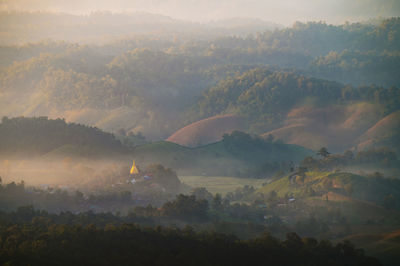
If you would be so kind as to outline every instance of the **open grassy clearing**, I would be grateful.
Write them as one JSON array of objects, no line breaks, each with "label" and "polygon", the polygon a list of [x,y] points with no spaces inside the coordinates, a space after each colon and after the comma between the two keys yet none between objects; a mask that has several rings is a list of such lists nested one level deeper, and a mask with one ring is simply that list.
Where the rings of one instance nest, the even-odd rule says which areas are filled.
[{"label": "open grassy clearing", "polygon": [[244,178],[228,177],[221,177],[199,176],[180,176],[179,179],[184,183],[192,187],[204,187],[212,193],[219,193],[223,195],[229,192],[231,192],[240,187],[247,185],[257,188],[262,187],[260,186],[268,181],[265,179]]}]

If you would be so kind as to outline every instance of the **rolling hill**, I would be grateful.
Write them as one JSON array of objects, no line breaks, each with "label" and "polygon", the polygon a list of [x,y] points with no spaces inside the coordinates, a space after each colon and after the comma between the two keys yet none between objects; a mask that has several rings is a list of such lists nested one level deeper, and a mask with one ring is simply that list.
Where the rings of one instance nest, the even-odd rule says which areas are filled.
[{"label": "rolling hill", "polygon": [[[271,135],[285,142],[304,146],[315,150],[325,146],[331,151],[338,152],[353,148],[359,143],[359,138],[386,116],[397,111],[400,105],[399,98],[400,90],[394,87],[386,89],[372,85],[367,87],[350,87],[336,82],[304,76],[294,71],[279,71],[266,67],[257,67],[221,81],[215,86],[207,90],[199,100],[191,117],[212,117],[225,113],[236,114],[244,117],[246,121],[247,131],[265,136]],[[395,134],[399,131],[397,114],[389,117],[381,123]],[[390,146],[389,140],[385,145]],[[369,132],[366,136],[372,135]]]},{"label": "rolling hill", "polygon": [[332,105],[325,107],[319,107],[305,106],[291,109],[288,113],[282,126],[274,130],[267,132],[261,135],[266,137],[270,134],[276,138],[281,139],[285,142],[304,146],[316,150],[323,146],[333,151],[341,151],[352,148],[358,140],[356,139],[362,135],[380,119],[379,106],[363,102],[355,104],[339,105]]},{"label": "rolling hill", "polygon": [[[67,123],[62,119],[51,120],[46,117],[30,118],[19,117],[15,118],[4,117],[0,125],[0,156],[6,159],[12,158],[41,157],[45,159],[81,158],[100,158],[118,161],[130,161],[134,159],[143,166],[153,163],[160,163],[166,166],[187,174],[196,175],[232,176],[247,177],[266,177],[278,171],[287,171],[291,164],[299,162],[313,153],[311,151],[299,146],[278,142],[268,141],[237,131],[225,135],[221,141],[193,148],[166,141],[154,142],[132,147],[125,146],[111,134],[95,128],[73,123]],[[233,121],[237,121],[238,117],[232,117]]]},{"label": "rolling hill", "polygon": [[235,131],[226,137],[221,141],[193,148],[183,146],[170,142],[165,141],[146,144],[136,147],[133,152],[133,156],[139,164],[147,164],[153,162],[157,162],[177,170],[180,174],[201,175],[228,176],[251,177],[266,177],[271,175],[280,170],[287,171],[290,167],[290,163],[299,162],[306,156],[312,155],[312,151],[299,146],[280,143],[269,143],[260,139],[250,137],[249,135]]},{"label": "rolling hill", "polygon": [[223,134],[230,133],[235,130],[243,130],[245,122],[243,117],[236,115],[220,115],[201,120],[184,127],[180,129],[170,136],[167,141],[173,142],[178,144],[190,147],[202,146],[203,145],[219,141],[222,139]]},{"label": "rolling hill", "polygon": [[370,128],[362,135],[356,140],[358,149],[364,149],[382,146],[389,146],[394,149],[399,153],[400,151],[400,111],[396,111],[378,121],[375,125]]},{"label": "rolling hill", "polygon": [[100,130],[96,128],[73,123],[67,123],[61,119],[51,120],[46,117],[28,118],[23,117],[11,118],[4,117],[0,124],[0,156],[5,157],[25,157],[42,156],[48,154],[49,158],[53,155],[57,155],[61,156],[72,155],[78,157],[86,157],[122,154],[128,151],[112,134]]}]

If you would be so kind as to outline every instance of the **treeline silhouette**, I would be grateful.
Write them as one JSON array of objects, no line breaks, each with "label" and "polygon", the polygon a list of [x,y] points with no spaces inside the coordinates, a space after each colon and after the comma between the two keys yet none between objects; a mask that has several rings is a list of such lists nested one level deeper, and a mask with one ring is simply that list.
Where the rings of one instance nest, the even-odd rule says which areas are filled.
[{"label": "treeline silhouette", "polygon": [[384,168],[387,167],[391,167],[395,168],[399,166],[398,163],[398,157],[395,151],[389,148],[385,147],[375,148],[354,152],[348,150],[341,154],[329,154],[321,158],[316,158],[309,156],[303,159],[301,166],[313,171],[330,171],[348,166],[359,166],[380,167]]},{"label": "treeline silhouette", "polygon": [[69,214],[74,220],[74,224],[70,224],[60,221],[64,214],[47,217],[39,211],[35,211],[30,208],[22,208],[17,212],[10,214],[0,213],[1,220],[0,233],[0,263],[7,265],[133,265],[257,265],[261,264],[284,265],[381,265],[377,259],[366,256],[362,250],[356,249],[350,242],[342,242],[335,244],[325,240],[318,241],[312,238],[300,238],[296,233],[289,233],[283,241],[277,239],[266,233],[257,238],[249,240],[240,240],[234,236],[220,234],[210,231],[195,232],[189,225],[181,229],[170,227],[143,227],[133,224],[117,224],[112,222],[101,226],[96,226],[107,214],[94,214],[86,216],[86,220],[79,219],[79,215]]}]

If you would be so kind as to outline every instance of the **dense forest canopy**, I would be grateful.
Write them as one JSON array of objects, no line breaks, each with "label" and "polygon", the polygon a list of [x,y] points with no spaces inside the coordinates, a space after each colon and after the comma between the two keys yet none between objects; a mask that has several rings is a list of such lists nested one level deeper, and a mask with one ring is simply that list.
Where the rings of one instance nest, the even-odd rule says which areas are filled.
[{"label": "dense forest canopy", "polygon": [[[291,265],[300,263],[321,265],[327,263],[331,265],[382,265],[375,259],[367,256],[348,242],[341,243],[334,245],[327,241],[318,241],[312,238],[301,238],[295,233],[288,234],[286,240],[280,241],[267,234],[259,238],[247,241],[239,241],[235,237],[209,232],[195,233],[191,227],[180,230],[175,228],[142,228],[133,224],[116,225],[110,224],[103,228],[96,227],[92,224],[86,226],[78,225],[58,225],[44,215],[35,213],[31,220],[20,225],[8,226],[2,226],[0,232],[2,238],[0,259],[1,263],[12,263],[38,265],[58,263],[58,265],[83,264],[109,265],[117,263],[121,265],[131,265],[133,261],[139,265],[163,265],[167,264],[182,265],[205,265],[209,264],[230,265],[256,264],[262,261],[284,265]],[[21,211],[13,215],[18,219],[30,214]],[[97,215],[92,215],[89,219],[95,221],[103,218]]]},{"label": "dense forest canopy", "polygon": [[[106,130],[115,132],[121,128],[135,132],[141,131],[151,139],[165,138],[181,127],[199,118],[240,109],[240,113],[250,114],[255,111],[269,121],[273,107],[259,106],[256,101],[264,101],[271,96],[270,102],[289,95],[287,99],[276,101],[279,109],[300,104],[305,97],[314,97],[316,93],[325,93],[329,90],[334,100],[371,99],[371,95],[382,86],[385,96],[391,98],[387,112],[397,109],[398,96],[386,92],[395,85],[394,92],[399,85],[398,74],[399,18],[384,19],[379,24],[357,23],[338,25],[331,25],[320,22],[295,23],[293,27],[261,32],[245,37],[224,35],[203,39],[199,35],[187,36],[178,34],[174,36],[138,35],[102,44],[92,45],[76,44],[65,42],[44,41],[19,45],[3,45],[0,49],[2,69],[0,73],[1,95],[0,100],[3,104],[0,115],[14,116],[19,115],[34,116],[64,117],[69,121],[94,125]],[[240,96],[241,104],[231,104],[229,109],[226,104],[234,99],[214,99],[222,104],[217,110],[200,110],[200,115],[187,116],[188,111],[197,104],[204,105],[204,98],[197,102],[203,93],[210,94],[222,86],[227,86],[231,79],[249,79],[251,73],[264,70],[250,70],[265,65],[270,65],[269,71],[258,74],[257,82],[265,81],[257,87],[252,86],[245,95]],[[245,107],[251,100],[257,106],[249,110]],[[338,82],[337,84],[311,78],[321,78]],[[277,87],[273,98],[270,90]],[[48,16],[44,13],[31,16]],[[290,93],[293,87],[297,93]],[[349,93],[343,87],[351,88]],[[308,85],[314,87],[305,90]],[[376,84],[371,91],[371,84]],[[128,116],[130,121],[124,122]]]}]

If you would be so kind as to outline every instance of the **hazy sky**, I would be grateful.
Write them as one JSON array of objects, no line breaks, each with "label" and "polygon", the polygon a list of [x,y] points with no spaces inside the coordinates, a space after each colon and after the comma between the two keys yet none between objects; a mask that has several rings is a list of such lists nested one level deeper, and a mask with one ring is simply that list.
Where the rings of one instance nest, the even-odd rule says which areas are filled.
[{"label": "hazy sky", "polygon": [[400,0],[110,0],[0,0],[0,9],[5,10],[40,10],[64,12],[77,14],[88,13],[99,10],[108,10],[114,12],[129,12],[142,11],[161,14],[176,18],[194,21],[203,21],[216,20],[233,17],[243,17],[258,18],[283,24],[289,25],[296,21],[304,21],[311,20],[318,21],[322,20],[331,23],[341,23],[345,21],[356,21],[365,20],[370,18],[394,16],[400,16]]}]

